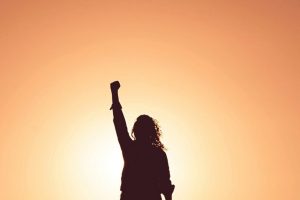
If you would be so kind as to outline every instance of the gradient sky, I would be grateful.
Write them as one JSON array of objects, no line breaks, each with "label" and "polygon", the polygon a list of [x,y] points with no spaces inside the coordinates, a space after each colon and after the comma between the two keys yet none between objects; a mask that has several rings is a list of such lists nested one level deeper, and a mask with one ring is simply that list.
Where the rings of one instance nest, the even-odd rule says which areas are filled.
[{"label": "gradient sky", "polygon": [[174,200],[187,199],[200,200],[300,200],[300,125],[299,86],[300,68],[299,56],[300,48],[300,4],[299,0],[195,1],[162,0],[144,1],[74,1],[27,1],[1,0],[0,5],[0,112],[0,200],[81,200],[118,199],[122,159],[112,123],[112,114],[109,110],[111,102],[109,83],[118,79],[121,83],[120,97],[130,131],[137,116],[146,113],[157,119],[163,131],[163,140],[167,147],[172,180],[176,186]]}]

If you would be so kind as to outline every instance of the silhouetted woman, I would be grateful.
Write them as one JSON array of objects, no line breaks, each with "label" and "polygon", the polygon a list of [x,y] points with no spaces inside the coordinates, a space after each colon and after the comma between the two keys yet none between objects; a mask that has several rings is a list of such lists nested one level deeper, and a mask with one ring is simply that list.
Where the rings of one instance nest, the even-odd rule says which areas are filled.
[{"label": "silhouetted woman", "polygon": [[124,165],[122,175],[121,192],[121,200],[161,200],[161,194],[164,194],[166,200],[171,200],[174,187],[171,183],[170,179],[170,175],[167,157],[164,151],[164,147],[159,138],[161,134],[159,127],[154,119],[146,115],[142,115],[137,118],[132,130],[132,136],[134,140],[131,139],[128,132],[126,123],[118,96],[118,90],[120,87],[120,83],[116,81],[110,84],[112,95],[112,107],[114,119],[113,119],[118,139],[122,152],[124,160]]}]

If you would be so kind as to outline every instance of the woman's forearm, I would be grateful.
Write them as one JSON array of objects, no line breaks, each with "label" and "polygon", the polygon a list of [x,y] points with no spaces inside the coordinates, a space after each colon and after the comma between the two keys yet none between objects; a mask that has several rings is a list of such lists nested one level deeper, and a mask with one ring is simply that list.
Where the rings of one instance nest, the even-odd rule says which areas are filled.
[{"label": "woman's forearm", "polygon": [[118,91],[111,91],[112,95],[112,103],[114,104],[119,103],[119,100]]},{"label": "woman's forearm", "polygon": [[165,196],[165,200],[172,200],[172,194],[167,194],[169,195],[163,195]]}]

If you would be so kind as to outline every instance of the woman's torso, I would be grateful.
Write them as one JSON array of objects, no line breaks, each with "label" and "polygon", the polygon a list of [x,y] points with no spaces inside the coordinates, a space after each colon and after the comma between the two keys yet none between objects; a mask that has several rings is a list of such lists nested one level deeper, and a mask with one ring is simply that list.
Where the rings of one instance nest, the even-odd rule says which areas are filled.
[{"label": "woman's torso", "polygon": [[145,146],[147,145],[141,145],[133,141],[127,150],[123,152],[124,162],[124,166],[122,174],[122,179],[121,190],[128,192],[135,192],[139,191],[145,193],[160,193],[158,187],[158,182],[159,158],[160,154],[164,152],[163,151],[151,145]]}]

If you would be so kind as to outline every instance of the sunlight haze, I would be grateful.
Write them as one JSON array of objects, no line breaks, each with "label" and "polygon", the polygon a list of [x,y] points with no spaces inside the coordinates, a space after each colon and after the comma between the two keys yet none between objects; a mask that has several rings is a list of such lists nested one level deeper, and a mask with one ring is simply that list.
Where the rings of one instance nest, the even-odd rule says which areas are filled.
[{"label": "sunlight haze", "polygon": [[120,99],[126,119],[129,133],[137,116],[147,114],[159,121],[163,134],[162,141],[166,145],[172,181],[176,186],[173,200],[300,200],[300,177],[299,98],[300,6],[299,1],[176,1],[27,1],[4,1],[0,5],[0,57],[0,109],[2,114],[0,118],[0,200],[119,200],[122,167],[123,161],[112,120],[110,88],[110,82],[120,80]]}]

